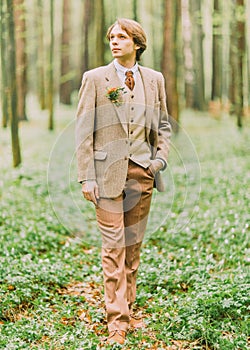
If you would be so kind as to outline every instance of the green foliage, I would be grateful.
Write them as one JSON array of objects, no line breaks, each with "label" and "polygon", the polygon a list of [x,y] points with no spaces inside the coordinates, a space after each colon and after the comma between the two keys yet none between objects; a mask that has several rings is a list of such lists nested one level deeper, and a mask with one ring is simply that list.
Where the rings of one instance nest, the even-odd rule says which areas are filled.
[{"label": "green foliage", "polygon": [[[239,133],[229,119],[221,123],[205,117],[191,117],[187,114],[183,119],[185,127],[189,132],[198,152],[201,168],[201,188],[200,199],[190,221],[179,231],[175,222],[184,209],[180,207],[183,184],[186,180],[186,173],[181,171],[173,153],[170,160],[175,183],[175,194],[168,219],[145,242],[142,252],[141,267],[138,279],[137,309],[144,313],[148,330],[128,333],[127,349],[175,349],[181,348],[194,349],[243,350],[249,348],[249,268],[250,258],[249,235],[249,156],[249,129]],[[46,171],[48,156],[54,136],[50,134],[41,138],[41,130],[34,128],[30,135],[30,126],[23,126],[24,139],[27,163],[21,168],[12,170],[10,165],[3,163],[2,167],[0,227],[0,302],[0,349],[98,349],[101,338],[107,335],[104,312],[100,248],[90,246],[68,232],[58,221],[50,205],[46,182]],[[174,144],[181,147],[184,137],[180,134],[173,139]],[[163,210],[161,198],[153,206],[156,213]],[[1,131],[6,152],[8,148],[5,131]],[[197,187],[195,181],[190,181],[191,190]],[[34,139],[40,139],[39,145],[34,143]]]}]

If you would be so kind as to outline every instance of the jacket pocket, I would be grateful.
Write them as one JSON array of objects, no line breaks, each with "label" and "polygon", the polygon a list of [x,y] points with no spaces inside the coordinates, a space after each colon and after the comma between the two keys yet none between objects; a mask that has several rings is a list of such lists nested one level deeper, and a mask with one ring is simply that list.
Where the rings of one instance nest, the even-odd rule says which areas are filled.
[{"label": "jacket pocket", "polygon": [[107,157],[107,152],[103,151],[94,151],[94,159],[97,160],[105,160]]}]

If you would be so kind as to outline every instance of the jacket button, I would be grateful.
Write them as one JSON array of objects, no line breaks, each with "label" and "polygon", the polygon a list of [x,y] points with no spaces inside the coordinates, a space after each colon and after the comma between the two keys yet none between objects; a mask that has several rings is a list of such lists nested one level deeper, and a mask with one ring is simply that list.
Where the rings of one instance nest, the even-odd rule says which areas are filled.
[{"label": "jacket button", "polygon": [[127,160],[129,158],[126,156],[125,155],[124,160]]}]

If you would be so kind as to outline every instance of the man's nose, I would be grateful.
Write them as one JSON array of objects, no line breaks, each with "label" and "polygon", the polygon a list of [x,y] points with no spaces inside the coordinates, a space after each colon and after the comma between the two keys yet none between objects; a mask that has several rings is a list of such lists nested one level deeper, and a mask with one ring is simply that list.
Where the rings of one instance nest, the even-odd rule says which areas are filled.
[{"label": "man's nose", "polygon": [[111,41],[112,46],[113,45],[117,45],[117,38],[112,38]]}]

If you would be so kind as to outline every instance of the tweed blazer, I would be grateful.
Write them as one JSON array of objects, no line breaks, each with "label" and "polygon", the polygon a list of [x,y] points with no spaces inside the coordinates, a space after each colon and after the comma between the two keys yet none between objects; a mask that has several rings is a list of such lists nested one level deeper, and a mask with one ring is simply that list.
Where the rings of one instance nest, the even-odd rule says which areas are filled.
[{"label": "tweed blazer", "polygon": [[[121,82],[118,77],[113,61],[109,65],[101,67],[85,72],[83,76],[82,83],[79,93],[79,101],[77,110],[76,127],[76,151],[78,171],[78,181],[81,182],[87,180],[96,180],[99,187],[99,193],[101,197],[114,198],[118,196],[122,193],[125,183],[128,169],[129,149],[126,108],[125,103],[115,104],[107,98],[107,89],[113,87],[121,87]],[[139,66],[139,71],[141,75],[144,88],[145,98],[145,114],[146,140],[150,146],[151,152],[151,159],[161,158],[167,163],[170,144],[171,127],[168,118],[166,103],[165,84],[162,74],[146,67]],[[155,174],[155,186],[159,191],[163,191],[164,187],[160,172]]]}]

